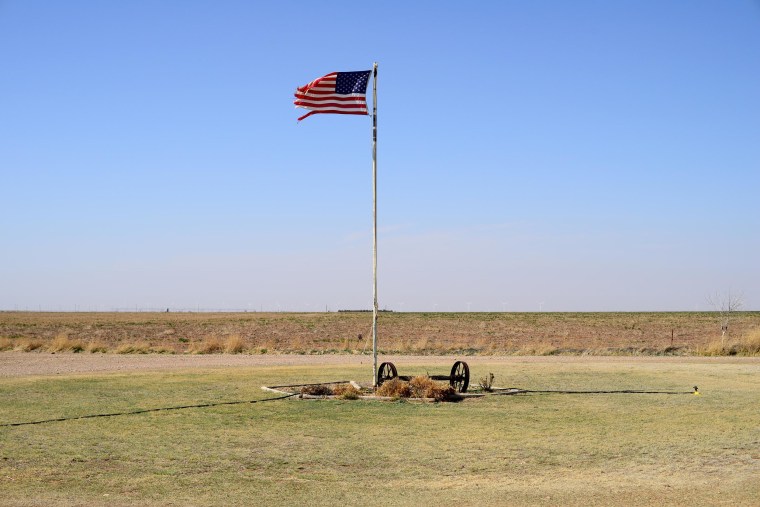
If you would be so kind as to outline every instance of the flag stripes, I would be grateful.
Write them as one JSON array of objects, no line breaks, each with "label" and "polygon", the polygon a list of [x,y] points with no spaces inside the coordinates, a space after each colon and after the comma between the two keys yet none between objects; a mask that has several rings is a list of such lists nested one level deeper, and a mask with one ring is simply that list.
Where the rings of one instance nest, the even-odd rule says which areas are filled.
[{"label": "flag stripes", "polygon": [[336,114],[368,115],[366,96],[366,91],[371,71],[360,71],[356,72],[333,72],[316,79],[304,86],[296,88],[294,105],[311,111],[297,119],[299,121],[313,114],[325,113]]}]

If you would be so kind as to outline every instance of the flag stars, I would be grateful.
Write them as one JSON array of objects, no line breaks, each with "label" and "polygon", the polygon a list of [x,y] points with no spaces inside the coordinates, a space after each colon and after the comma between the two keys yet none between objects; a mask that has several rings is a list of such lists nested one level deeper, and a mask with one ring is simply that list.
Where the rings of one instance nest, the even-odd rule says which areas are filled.
[{"label": "flag stars", "polygon": [[368,79],[371,71],[358,71],[356,72],[339,72],[336,77],[335,91],[340,94],[365,93],[368,85]]}]

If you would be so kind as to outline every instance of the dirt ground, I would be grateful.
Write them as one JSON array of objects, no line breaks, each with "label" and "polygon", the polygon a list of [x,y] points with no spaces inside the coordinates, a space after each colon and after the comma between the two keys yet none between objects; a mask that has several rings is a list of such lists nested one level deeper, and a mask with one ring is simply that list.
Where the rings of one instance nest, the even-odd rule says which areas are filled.
[{"label": "dirt ground", "polygon": [[[93,352],[198,353],[212,353],[236,347],[238,352],[257,354],[302,354],[314,355],[340,353],[355,355],[371,351],[371,314],[358,312],[320,313],[90,313],[0,312],[0,350],[42,350],[56,352],[77,348]],[[716,314],[694,312],[666,313],[399,313],[381,313],[379,320],[380,352],[385,354],[542,355],[558,354],[631,355],[692,355],[716,342],[721,343],[720,325]],[[731,319],[731,338],[740,340],[748,333],[760,333],[760,312],[741,312]]]},{"label": "dirt ground", "polygon": [[[209,355],[144,355],[57,353],[29,353],[8,351],[0,353],[0,378],[7,377],[41,376],[97,373],[116,373],[235,367],[319,365],[372,365],[372,355],[298,355],[294,354],[240,355],[219,354]],[[401,369],[405,365],[450,365],[457,360],[465,360],[471,365],[478,363],[497,364],[547,363],[623,363],[632,364],[655,363],[704,364],[760,364],[760,357],[739,357],[603,356],[486,356],[482,357],[472,356],[461,357],[453,356],[380,356],[377,361],[391,361]]]}]

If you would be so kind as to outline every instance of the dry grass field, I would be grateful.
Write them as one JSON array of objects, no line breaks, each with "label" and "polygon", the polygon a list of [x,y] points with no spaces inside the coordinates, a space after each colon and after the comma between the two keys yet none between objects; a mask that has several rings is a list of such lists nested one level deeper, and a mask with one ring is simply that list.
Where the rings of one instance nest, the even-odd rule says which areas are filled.
[{"label": "dry grass field", "polygon": [[[683,312],[677,313],[408,313],[382,312],[379,318],[380,353],[419,354],[480,354],[546,355],[569,354],[621,355],[725,355],[729,354],[750,355],[760,353],[760,312],[740,312],[731,320],[730,339],[721,345],[719,317],[713,313]],[[297,353],[301,354],[356,353],[371,350],[371,314],[361,312],[315,313],[68,313],[0,312],[0,350],[63,352],[160,353]]]}]

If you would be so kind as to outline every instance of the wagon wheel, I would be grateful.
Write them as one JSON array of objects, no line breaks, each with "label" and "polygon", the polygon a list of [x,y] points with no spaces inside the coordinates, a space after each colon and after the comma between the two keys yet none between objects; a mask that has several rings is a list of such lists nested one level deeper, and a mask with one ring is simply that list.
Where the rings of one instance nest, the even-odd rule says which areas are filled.
[{"label": "wagon wheel", "polygon": [[460,393],[464,393],[468,390],[470,374],[468,363],[461,361],[456,361],[452,367],[450,378],[450,386]]},{"label": "wagon wheel", "polygon": [[393,363],[389,362],[382,362],[378,369],[377,378],[377,382],[378,386],[382,385],[386,381],[398,377],[397,369]]}]

